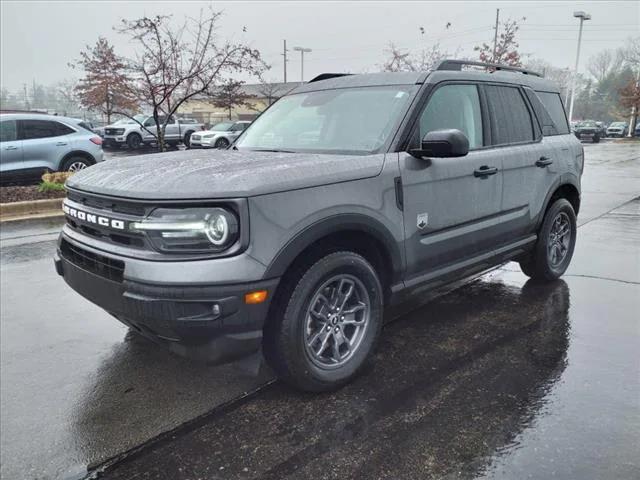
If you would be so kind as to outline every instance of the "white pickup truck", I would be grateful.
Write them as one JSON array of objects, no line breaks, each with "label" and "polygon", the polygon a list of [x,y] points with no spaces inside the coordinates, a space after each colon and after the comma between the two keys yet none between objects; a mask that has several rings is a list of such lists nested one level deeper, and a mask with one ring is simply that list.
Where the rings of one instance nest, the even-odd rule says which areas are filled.
[{"label": "white pickup truck", "polygon": [[[145,144],[156,143],[156,125],[153,116],[138,115],[134,117],[137,121],[127,118],[104,127],[103,145],[107,147],[111,146],[114,147],[126,145],[130,148],[135,149]],[[190,146],[190,137],[194,132],[203,130],[203,124],[199,123],[192,119],[176,118],[171,116],[165,130],[165,141],[170,145],[176,145],[182,142],[188,147]],[[164,118],[160,116],[160,123],[164,122]]]}]

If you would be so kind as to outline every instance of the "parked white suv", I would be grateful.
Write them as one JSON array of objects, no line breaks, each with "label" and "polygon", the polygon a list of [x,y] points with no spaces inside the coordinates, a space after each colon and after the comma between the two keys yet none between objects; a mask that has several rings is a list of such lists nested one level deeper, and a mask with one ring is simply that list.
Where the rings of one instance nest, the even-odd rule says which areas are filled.
[{"label": "parked white suv", "polygon": [[[130,148],[135,149],[141,147],[142,145],[156,142],[156,134],[157,128],[153,116],[136,115],[134,119],[124,119],[104,127],[104,146],[116,146],[126,145]],[[166,127],[165,134],[165,139],[168,144],[172,145],[176,145],[182,142],[188,147],[190,146],[190,138],[193,133],[203,129],[203,124],[197,122],[191,119],[183,119],[171,117]],[[164,118],[160,116],[160,122],[164,123]]]},{"label": "parked white suv", "polygon": [[211,129],[195,133],[191,139],[191,146],[195,148],[199,147],[206,148],[214,147],[223,149],[229,147],[235,140],[251,123],[250,121],[238,121],[234,122],[223,122],[215,125]]}]

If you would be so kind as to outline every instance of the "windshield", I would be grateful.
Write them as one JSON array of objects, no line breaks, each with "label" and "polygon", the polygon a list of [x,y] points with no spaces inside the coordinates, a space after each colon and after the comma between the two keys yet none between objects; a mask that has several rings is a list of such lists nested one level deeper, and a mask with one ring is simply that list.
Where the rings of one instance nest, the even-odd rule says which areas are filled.
[{"label": "windshield", "polygon": [[609,126],[616,127],[621,127],[626,125],[626,123],[624,122],[614,122]]},{"label": "windshield", "polygon": [[209,129],[212,131],[228,131],[233,126],[233,122],[223,122],[217,124]]},{"label": "windshield", "polygon": [[238,149],[301,151],[328,153],[347,153],[360,154],[373,153],[383,146],[407,107],[416,86],[395,86],[348,88],[295,94],[283,97],[256,119],[240,138],[236,145]]},{"label": "windshield", "polygon": [[585,121],[578,124],[579,127],[594,127],[596,126],[595,122],[591,121]]}]

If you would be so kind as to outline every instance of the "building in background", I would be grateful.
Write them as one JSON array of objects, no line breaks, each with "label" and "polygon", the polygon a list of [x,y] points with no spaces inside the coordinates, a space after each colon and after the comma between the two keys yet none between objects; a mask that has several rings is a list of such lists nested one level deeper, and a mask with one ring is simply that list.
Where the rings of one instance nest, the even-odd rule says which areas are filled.
[{"label": "building in background", "polygon": [[[245,84],[241,85],[240,90],[246,97],[242,105],[234,106],[231,111],[231,120],[253,120],[270,105],[278,99],[288,93],[301,84],[298,82]],[[222,121],[229,120],[229,111],[215,106],[214,98],[207,96],[197,96],[184,103],[178,110],[180,116],[193,118],[209,127]]]}]

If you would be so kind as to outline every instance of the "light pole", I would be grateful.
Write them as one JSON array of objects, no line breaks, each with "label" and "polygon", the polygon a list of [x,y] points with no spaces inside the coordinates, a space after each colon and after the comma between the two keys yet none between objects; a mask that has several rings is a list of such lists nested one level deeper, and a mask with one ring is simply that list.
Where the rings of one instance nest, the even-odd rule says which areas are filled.
[{"label": "light pole", "polygon": [[304,53],[308,53],[313,51],[309,48],[305,48],[297,46],[292,49],[295,51],[299,51],[301,55],[301,83],[305,82],[304,81]]},{"label": "light pole", "polygon": [[573,110],[575,98],[575,92],[579,61],[580,54],[582,33],[583,27],[583,22],[591,19],[591,15],[583,11],[574,11],[573,16],[580,19],[578,42],[576,58],[575,66],[572,79],[571,95],[569,111],[569,121],[571,122],[573,119]]}]

